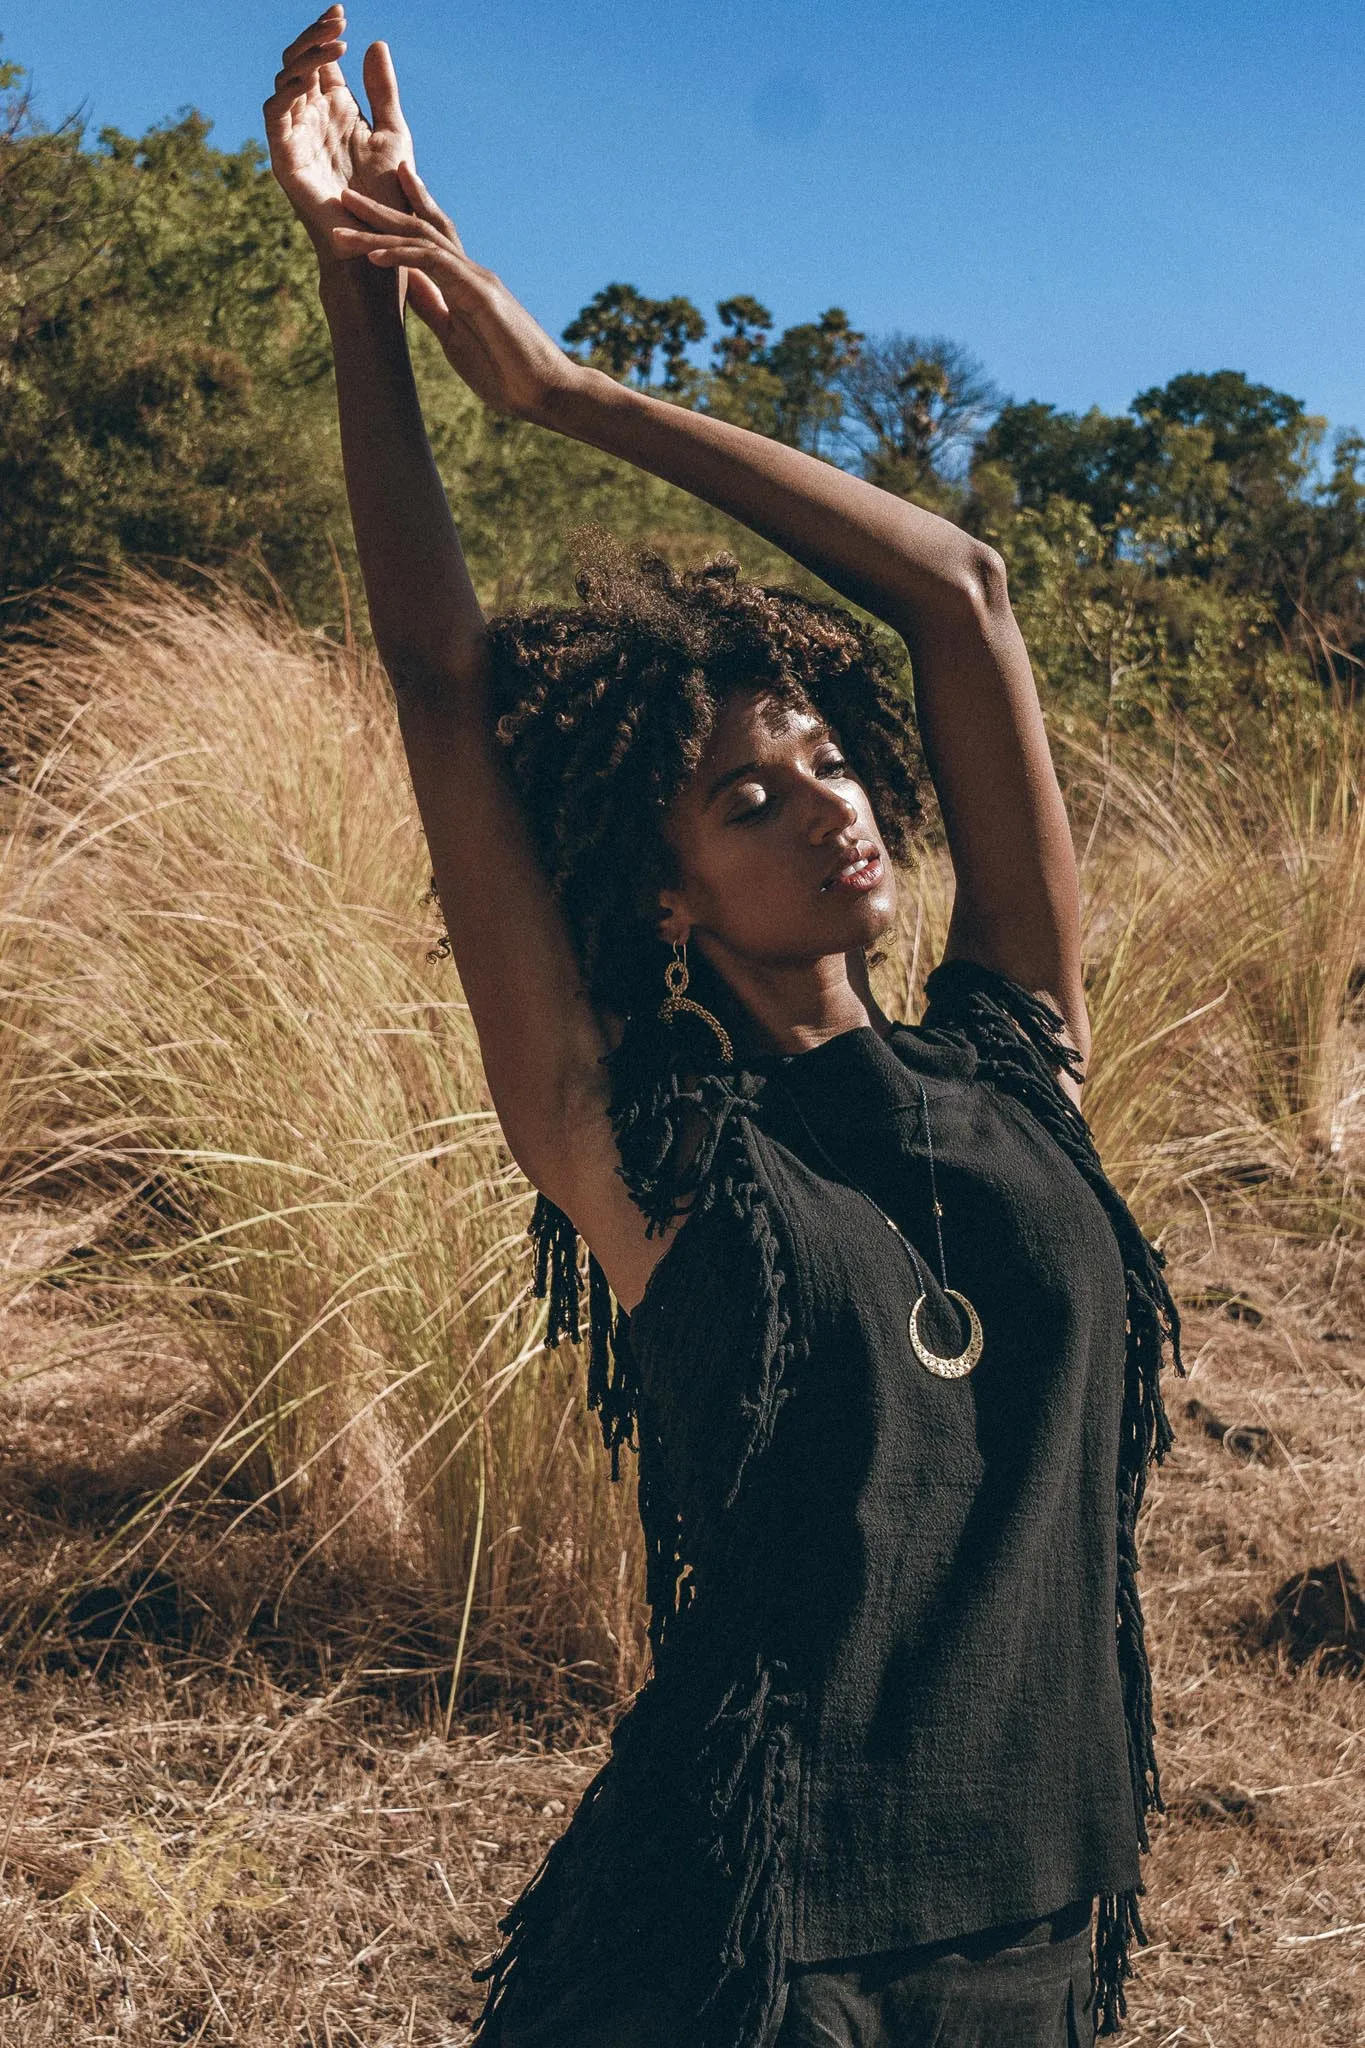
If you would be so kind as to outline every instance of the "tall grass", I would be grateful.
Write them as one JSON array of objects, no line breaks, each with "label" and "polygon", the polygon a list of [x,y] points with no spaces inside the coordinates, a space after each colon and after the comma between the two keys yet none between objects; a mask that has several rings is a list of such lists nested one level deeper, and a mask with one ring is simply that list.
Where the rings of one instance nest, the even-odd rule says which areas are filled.
[{"label": "tall grass", "polygon": [[1061,755],[1071,774],[1074,813],[1093,815],[1082,864],[1088,993],[1095,1042],[1085,1109],[1111,1169],[1141,1209],[1163,1212],[1205,1182],[1215,1191],[1231,1179],[1303,1185],[1344,1155],[1359,1066],[1350,1027],[1365,939],[1365,731],[1344,711],[1335,724],[1275,734],[1257,756],[1220,754],[1173,727],[1119,759],[1074,744]]},{"label": "tall grass", "polygon": [[[632,1487],[610,1485],[571,1349],[543,1352],[525,1252],[529,1194],[502,1145],[453,969],[432,963],[424,854],[382,678],[367,656],[320,641],[225,589],[199,600],[143,578],[62,610],[38,638],[0,655],[0,708],[16,759],[0,843],[0,1167],[10,1203],[51,1195],[99,1206],[104,1255],[83,1269],[81,1284],[113,1316],[148,1298],[178,1319],[219,1389],[222,1429],[177,1494],[181,1504],[217,1497],[219,1518],[270,1513],[295,1564],[319,1549],[414,1590],[449,1668],[443,1683],[452,1709],[461,1679],[526,1690],[543,1710],[557,1685],[609,1698],[642,1671],[641,1569]],[[1360,732],[1343,720],[1336,737],[1239,764],[1161,737],[1143,754],[1063,749],[1084,848],[1088,973],[1096,1041],[1086,1105],[1108,1162],[1151,1228],[1231,1175],[1319,1175],[1341,1145],[1351,1083],[1346,1012],[1365,911]],[[877,972],[890,1007],[910,1015],[946,932],[952,892],[942,852],[927,847],[906,890],[902,924]],[[128,1540],[170,1543],[175,1499],[153,1503]]]},{"label": "tall grass", "polygon": [[271,1506],[297,1555],[316,1545],[419,1585],[453,1643],[472,1563],[477,1587],[468,1660],[542,1683],[542,1659],[611,1694],[630,1681],[639,1652],[633,1503],[593,1458],[572,1352],[542,1353],[524,1246],[529,1194],[507,1157],[483,1085],[476,1047],[451,969],[432,966],[424,855],[380,675],[233,597],[206,605],[143,582],[65,613],[41,646],[10,650],[4,688],[10,710],[42,704],[37,757],[25,766],[23,835],[16,830],[3,928],[37,930],[54,969],[22,994],[30,1013],[9,1091],[26,1105],[5,1162],[10,1183],[123,1200],[121,1228],[98,1272],[112,1308],[147,1293],[180,1316],[221,1391],[224,1427],[195,1480]]}]

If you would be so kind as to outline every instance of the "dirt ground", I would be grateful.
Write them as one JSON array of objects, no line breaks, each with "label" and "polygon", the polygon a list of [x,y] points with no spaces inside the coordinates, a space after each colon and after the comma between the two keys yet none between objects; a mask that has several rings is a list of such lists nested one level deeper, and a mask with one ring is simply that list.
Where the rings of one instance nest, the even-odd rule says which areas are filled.
[{"label": "dirt ground", "polygon": [[[193,1571],[170,1564],[144,1601],[140,1634],[109,1636],[119,1587],[70,1614],[59,1637],[0,1668],[0,2035],[2,2048],[200,2043],[246,2048],[460,2048],[480,1999],[469,1973],[493,1945],[495,1924],[605,1755],[601,1728],[587,1725],[547,1747],[507,1724],[443,1738],[431,1693],[350,1654],[324,1603],[262,1626],[269,1534],[240,1532],[196,1553]],[[1365,1572],[1365,1252],[1356,1242],[1307,1243],[1248,1225],[1191,1225],[1171,1251],[1176,1294],[1185,1302],[1188,1381],[1168,1388],[1178,1450],[1153,1482],[1145,1524],[1145,1599],[1160,1709],[1167,1815],[1157,1824],[1148,1871],[1150,1945],[1140,1956],[1126,2040],[1227,2048],[1356,2048],[1365,2028],[1365,1621],[1339,1559]],[[0,1323],[0,1598],[13,1619],[81,1562],[97,1586],[101,1548],[125,1509],[182,1469],[204,1443],[212,1406],[203,1374],[178,1352],[174,1330],[139,1321],[94,1328],[62,1296],[20,1290]],[[11,1270],[60,1219],[29,1215],[0,1222]],[[1275,1622],[1277,1590],[1313,1567],[1324,1571]]]}]

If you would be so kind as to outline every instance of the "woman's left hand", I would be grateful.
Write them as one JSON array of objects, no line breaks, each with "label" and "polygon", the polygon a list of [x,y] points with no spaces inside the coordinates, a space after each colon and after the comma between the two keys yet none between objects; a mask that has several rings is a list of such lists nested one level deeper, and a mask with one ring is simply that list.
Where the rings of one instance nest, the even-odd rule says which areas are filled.
[{"label": "woman's left hand", "polygon": [[398,166],[398,182],[411,213],[381,203],[352,185],[340,197],[354,224],[332,229],[331,242],[337,256],[366,259],[377,267],[406,268],[409,304],[434,332],[453,367],[479,398],[498,412],[543,423],[555,396],[583,378],[585,371],[562,351],[490,270],[468,258],[453,223],[431,197],[408,159]]},{"label": "woman's left hand", "polygon": [[344,51],[345,9],[334,3],[284,51],[274,91],[263,110],[273,173],[308,232],[324,263],[336,260],[329,231],[346,217],[341,197],[349,186],[399,206],[403,204],[397,166],[412,159],[412,141],[400,104],[396,75],[387,45],[375,42],[365,53],[363,74],[372,117],[367,121],[345,80],[338,61]]}]

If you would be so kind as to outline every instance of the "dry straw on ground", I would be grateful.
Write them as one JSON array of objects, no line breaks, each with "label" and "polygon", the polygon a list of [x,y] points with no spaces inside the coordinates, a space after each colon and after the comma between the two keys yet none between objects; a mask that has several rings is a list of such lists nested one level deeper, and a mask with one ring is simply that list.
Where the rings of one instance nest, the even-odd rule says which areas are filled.
[{"label": "dry straw on ground", "polygon": [[[138,582],[68,613],[41,644],[6,651],[0,695],[15,774],[0,800],[0,1331],[6,1696],[0,1720],[0,2043],[459,2044],[476,2005],[467,1970],[601,1754],[602,1716],[644,1670],[633,1488],[609,1486],[571,1351],[541,1353],[523,1240],[528,1196],[501,1147],[453,975],[431,963],[425,868],[380,680],[370,666],[220,592],[203,603]],[[1359,729],[1343,718],[1332,737],[1283,734],[1253,763],[1158,734],[1145,754],[1058,740],[1082,843],[1096,1051],[1087,1105],[1110,1165],[1169,1248],[1189,1313],[1190,1385],[1173,1391],[1180,1448],[1152,1491],[1146,1568],[1170,1803],[1150,1867],[1154,1932],[1133,2002],[1132,2039],[1345,2048],[1365,2020],[1364,1685],[1349,1641],[1335,1656],[1270,1626],[1276,1591],[1305,1568],[1360,1553],[1365,1326],[1358,987],[1365,892]],[[880,969],[892,1007],[910,1015],[946,924],[944,864],[928,851],[908,891],[905,926]]]}]

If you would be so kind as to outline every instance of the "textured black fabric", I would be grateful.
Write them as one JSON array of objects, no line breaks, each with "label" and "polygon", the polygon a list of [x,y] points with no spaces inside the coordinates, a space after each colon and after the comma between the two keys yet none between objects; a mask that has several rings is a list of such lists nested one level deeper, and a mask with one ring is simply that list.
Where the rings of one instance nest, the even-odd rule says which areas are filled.
[{"label": "textured black fabric", "polygon": [[[977,1079],[975,1054],[899,1026],[887,1042],[867,1027],[766,1067],[752,1131],[760,1175],[788,1246],[788,1274],[808,1348],[774,1435],[760,1525],[746,1530],[747,1570],[766,1586],[771,1639],[783,1645],[808,1704],[799,1737],[789,1953],[798,1962],[939,1940],[1137,1883],[1138,1859],[1115,1640],[1115,1490],[1124,1363],[1124,1269],[1106,1216],[1082,1177],[1029,1115]],[[631,1327],[643,1398],[669,1458],[671,1493],[703,1520],[708,1461],[727,1458],[707,1388],[724,1389],[736,1373],[733,1265],[716,1222],[685,1226],[656,1271]],[[943,1381],[918,1363],[906,1338],[909,1311],[923,1290],[922,1332],[938,1351],[961,1348],[958,1314],[941,1296],[919,1084],[929,1103],[949,1279],[980,1312],[986,1349],[969,1377]],[[896,1220],[922,1256],[918,1268],[858,1188]]]},{"label": "textured black fabric", "polygon": [[[591,1257],[588,1392],[617,1472],[621,1448],[636,1443],[654,1658],[651,1677],[614,1728],[611,1755],[538,1870],[499,1924],[506,1940],[475,1976],[490,1986],[475,2036],[481,2048],[586,2048],[601,2013],[626,2011],[641,1982],[651,1985],[689,2048],[769,2048],[786,1994],[801,1870],[799,1799],[833,1666],[790,1556],[822,1519],[822,1476],[802,1497],[788,1452],[815,1411],[811,1337],[818,1303],[834,1297],[815,1283],[791,1189],[823,1185],[856,1202],[838,1174],[817,1173],[764,1122],[777,1098],[771,1066],[752,1065],[736,1018],[737,1066],[720,1071],[649,1017],[633,1020],[611,1062],[613,1119],[625,1182],[653,1230],[688,1215],[633,1321],[617,1313]],[[957,960],[929,976],[930,1010],[912,1040],[941,1079],[975,1080],[978,1099],[1019,1120],[1027,1143],[1049,1142],[1107,1219],[1123,1282],[1124,1340],[1117,1458],[1111,1472],[1117,1575],[1109,1591],[1127,1760],[1131,1838],[1146,1847],[1145,1814],[1160,1803],[1150,1682],[1137,1589],[1136,1528],[1148,1464],[1171,1444],[1158,1378],[1167,1352],[1179,1367],[1179,1319],[1151,1247],[1105,1174],[1084,1121],[1056,1083],[1058,1070],[1078,1068],[1054,1011],[1004,976]],[[1120,2026],[1131,1939],[1144,1940],[1135,1883],[1100,1892],[1095,1922],[1096,2008],[1102,2034]],[[549,1292],[549,1336],[579,1329],[579,1250],[571,1221],[542,1199],[533,1218],[538,1288]],[[649,1354],[649,1307],[689,1263],[696,1282],[673,1326],[674,1365]],[[883,1049],[882,1075],[899,1067],[895,1045]],[[925,1321],[949,1349],[948,1324]]]},{"label": "textured black fabric", "polygon": [[[766,2034],[755,2048],[1092,2048],[1095,2025],[1090,1937],[1091,1901],[1077,1901],[1056,1915],[927,1947],[905,1948],[790,1968]],[[550,2040],[555,2048],[693,2048],[687,2016],[656,1982],[636,1980],[620,1998],[600,1997],[596,2010],[563,2028],[554,2020],[550,2034],[527,2000],[510,1999],[502,2018],[502,2048],[536,2048]]]},{"label": "textured black fabric", "polygon": [[1091,2048],[1096,2033],[1088,1901],[1085,1906],[1025,1933],[943,1944],[930,1954],[921,1949],[883,1952],[836,1964],[799,1969],[791,1976],[773,2048]]}]

